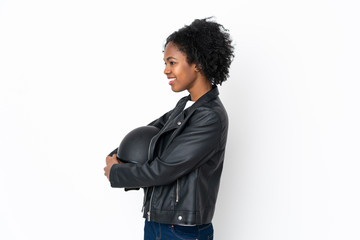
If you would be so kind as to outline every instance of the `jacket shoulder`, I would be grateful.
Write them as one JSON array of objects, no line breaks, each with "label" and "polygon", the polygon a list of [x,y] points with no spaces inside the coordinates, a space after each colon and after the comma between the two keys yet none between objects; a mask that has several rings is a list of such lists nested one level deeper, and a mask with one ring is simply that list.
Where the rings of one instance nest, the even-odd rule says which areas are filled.
[{"label": "jacket shoulder", "polygon": [[228,123],[228,116],[225,108],[219,98],[214,99],[214,100],[204,104],[194,109],[194,111],[190,119],[188,119],[194,123],[194,124],[199,123],[209,123],[218,122],[219,124],[223,124],[227,125]]}]

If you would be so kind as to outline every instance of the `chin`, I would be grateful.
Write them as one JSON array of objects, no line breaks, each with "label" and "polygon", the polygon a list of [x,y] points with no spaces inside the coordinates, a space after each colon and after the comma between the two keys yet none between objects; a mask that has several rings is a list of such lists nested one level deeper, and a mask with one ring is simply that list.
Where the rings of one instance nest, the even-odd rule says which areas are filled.
[{"label": "chin", "polygon": [[185,89],[180,89],[173,86],[171,87],[173,92],[181,92]]}]

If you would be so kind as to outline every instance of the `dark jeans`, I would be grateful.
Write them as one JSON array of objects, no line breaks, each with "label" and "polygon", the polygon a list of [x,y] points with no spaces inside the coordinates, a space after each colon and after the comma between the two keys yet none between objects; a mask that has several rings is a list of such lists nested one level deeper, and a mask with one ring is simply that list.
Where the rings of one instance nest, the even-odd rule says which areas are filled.
[{"label": "dark jeans", "polygon": [[145,220],[144,235],[144,240],[203,240],[213,240],[213,228],[212,223],[202,225],[190,226],[184,226],[167,224],[163,224]]}]

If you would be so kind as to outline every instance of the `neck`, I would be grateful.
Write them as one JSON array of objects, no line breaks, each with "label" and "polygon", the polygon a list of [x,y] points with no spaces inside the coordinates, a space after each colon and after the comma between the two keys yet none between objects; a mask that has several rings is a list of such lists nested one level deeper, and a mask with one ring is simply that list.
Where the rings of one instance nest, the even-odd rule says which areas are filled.
[{"label": "neck", "polygon": [[203,79],[198,79],[201,81],[198,81],[196,85],[193,86],[193,88],[188,90],[190,94],[191,98],[191,100],[195,102],[202,96],[212,89],[211,83],[205,78],[201,78]]}]

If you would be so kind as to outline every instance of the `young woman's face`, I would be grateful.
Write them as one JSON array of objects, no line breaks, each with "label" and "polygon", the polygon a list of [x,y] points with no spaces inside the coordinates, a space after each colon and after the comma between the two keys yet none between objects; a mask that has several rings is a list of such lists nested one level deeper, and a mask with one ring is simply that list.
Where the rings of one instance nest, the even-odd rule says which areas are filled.
[{"label": "young woman's face", "polygon": [[197,80],[198,74],[196,69],[195,64],[188,64],[187,59],[186,61],[186,56],[183,52],[179,51],[178,47],[173,43],[169,42],[166,47],[164,53],[165,68],[164,72],[169,80],[169,84],[174,92],[179,92],[184,90],[188,90],[189,92],[194,85],[195,81]]}]

